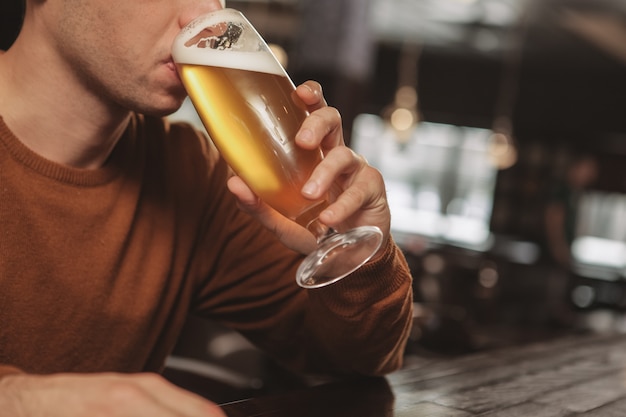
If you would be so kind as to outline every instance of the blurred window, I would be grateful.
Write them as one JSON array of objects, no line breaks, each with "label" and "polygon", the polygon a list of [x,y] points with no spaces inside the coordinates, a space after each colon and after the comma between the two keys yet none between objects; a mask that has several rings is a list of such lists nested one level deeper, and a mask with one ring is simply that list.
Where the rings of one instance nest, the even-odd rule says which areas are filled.
[{"label": "blurred window", "polygon": [[616,270],[608,277],[618,277],[621,270],[621,276],[626,276],[626,195],[618,193],[612,193],[597,191],[589,191],[584,194],[580,202],[576,233],[576,237],[572,246],[573,257],[579,267],[590,266],[602,267]]},{"label": "blurred window", "polygon": [[489,155],[490,130],[427,122],[422,122],[416,126],[408,140],[401,140],[393,129],[379,116],[361,113],[355,120],[352,142],[352,148],[367,158],[371,164],[380,170],[386,181],[389,202],[392,213],[392,230],[397,233],[417,234],[439,241],[480,250],[488,249],[491,239],[489,228],[497,170],[491,162]]}]

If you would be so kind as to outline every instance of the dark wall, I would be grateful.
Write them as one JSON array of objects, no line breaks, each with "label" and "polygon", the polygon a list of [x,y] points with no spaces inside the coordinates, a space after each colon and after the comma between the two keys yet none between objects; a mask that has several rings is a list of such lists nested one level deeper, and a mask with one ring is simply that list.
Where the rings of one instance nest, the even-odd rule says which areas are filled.
[{"label": "dark wall", "polygon": [[[510,63],[507,54],[498,55],[452,49],[424,46],[418,64],[418,91],[421,112],[426,120],[438,122],[490,128],[503,94],[513,95],[512,114],[514,129],[519,140],[559,142],[565,141],[584,146],[603,146],[616,135],[626,134],[626,64],[572,34],[554,30],[550,33],[539,28],[530,32],[524,44],[519,65],[515,70],[514,91],[502,91],[503,85],[509,85],[502,77],[509,77]],[[384,44],[379,47],[377,74],[374,89],[374,102],[377,110],[392,102],[397,80],[397,63],[401,50],[399,45]]]},{"label": "dark wall", "polygon": [[23,11],[23,7],[22,0],[2,0],[0,3],[0,50],[6,50],[12,43],[20,28]]},{"label": "dark wall", "polygon": [[[420,110],[425,120],[444,123],[491,128],[504,94],[509,99],[514,132],[518,147],[518,162],[511,168],[498,172],[491,227],[494,232],[541,241],[545,232],[543,221],[547,194],[554,183],[561,178],[567,159],[580,152],[595,155],[599,166],[599,176],[592,187],[598,191],[626,193],[626,63],[553,21],[554,15],[547,15],[533,21],[522,32],[521,49],[501,53],[485,52],[458,46],[424,45],[418,63],[418,89]],[[397,82],[397,63],[402,49],[401,45],[383,44],[379,47],[376,79],[374,85],[375,111],[379,112],[392,101]],[[512,86],[507,81],[513,81],[514,91],[501,91]]]},{"label": "dark wall", "polygon": [[543,139],[571,140],[581,142],[592,142],[600,137],[617,133],[626,133],[626,118],[623,113],[626,108],[626,63],[611,55],[582,38],[562,27],[547,22],[530,28],[526,37],[520,75],[520,88],[515,110],[515,120],[521,136],[539,136]]}]

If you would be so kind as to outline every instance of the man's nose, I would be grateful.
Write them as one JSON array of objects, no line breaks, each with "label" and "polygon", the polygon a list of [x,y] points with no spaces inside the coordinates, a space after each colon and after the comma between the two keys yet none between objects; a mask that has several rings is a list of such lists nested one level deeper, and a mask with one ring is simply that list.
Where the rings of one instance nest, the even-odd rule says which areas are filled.
[{"label": "man's nose", "polygon": [[194,19],[204,14],[217,10],[221,9],[225,7],[225,0],[194,0],[187,3],[189,3],[181,13],[179,19],[179,26],[182,28]]}]

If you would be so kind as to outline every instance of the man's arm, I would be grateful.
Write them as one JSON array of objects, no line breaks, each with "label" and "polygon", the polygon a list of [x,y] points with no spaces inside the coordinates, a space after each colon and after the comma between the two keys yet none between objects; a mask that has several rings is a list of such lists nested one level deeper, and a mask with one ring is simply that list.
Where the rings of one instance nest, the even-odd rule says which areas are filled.
[{"label": "man's arm", "polygon": [[32,375],[21,373],[11,373],[0,377],[0,415],[15,417],[81,417],[89,415],[105,415],[111,417],[138,417],[142,416],[161,417],[176,417],[182,415],[192,417],[226,417],[218,406],[196,395],[176,387],[155,374],[74,374]]},{"label": "man's arm", "polygon": [[565,235],[565,209],[562,203],[554,202],[550,202],[546,208],[544,221],[548,246],[552,256],[561,266],[568,267],[570,262],[570,248]]},{"label": "man's arm", "polygon": [[335,368],[346,372],[367,375],[383,375],[401,368],[405,347],[411,330],[413,302],[412,279],[404,257],[400,249],[390,240],[380,259],[363,267],[355,273],[325,289],[308,291],[311,304],[309,315],[310,326],[327,356],[335,360]]},{"label": "man's arm", "polygon": [[[412,316],[412,280],[406,261],[390,235],[390,214],[382,175],[361,157],[345,146],[343,142],[340,116],[336,110],[327,106],[318,83],[310,82],[297,88],[298,95],[309,107],[311,114],[305,121],[296,138],[297,145],[311,149],[321,146],[325,156],[303,189],[304,196],[315,200],[330,192],[335,198],[320,215],[321,222],[341,230],[366,225],[378,226],[384,233],[384,244],[373,259],[348,277],[330,286],[307,291],[295,286],[295,269],[301,260],[286,248],[305,254],[311,250],[311,234],[265,204],[237,177],[229,178],[228,188],[236,196],[239,207],[266,228],[257,228],[239,215],[231,216],[228,227],[232,227],[220,260],[222,269],[200,294],[197,311],[211,315],[226,325],[239,331],[277,359],[293,368],[316,372],[343,372],[380,375],[397,369],[402,361],[402,354],[410,331]],[[235,225],[240,220],[246,225]]]}]

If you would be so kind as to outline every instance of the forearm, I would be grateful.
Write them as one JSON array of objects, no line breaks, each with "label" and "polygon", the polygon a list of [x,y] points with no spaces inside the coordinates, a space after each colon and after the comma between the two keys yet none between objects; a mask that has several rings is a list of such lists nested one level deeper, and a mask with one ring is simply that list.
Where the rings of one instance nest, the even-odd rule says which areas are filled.
[{"label": "forearm", "polygon": [[409,335],[412,316],[412,281],[408,266],[402,253],[390,238],[382,256],[375,261],[367,264],[349,276],[327,287],[307,290],[297,286],[293,278],[302,257],[285,249],[270,232],[254,225],[238,228],[239,233],[230,233],[229,244],[220,260],[221,270],[215,270],[200,290],[194,312],[241,333],[267,354],[290,369],[299,372],[322,374],[336,373],[381,374],[392,371],[401,365],[404,348]]},{"label": "forearm", "polygon": [[370,375],[382,375],[398,369],[401,365],[405,346],[411,329],[413,300],[411,276],[402,253],[393,243],[389,241],[389,245],[382,258],[374,263],[365,266],[355,274],[325,289],[309,291],[312,313],[308,316],[309,327],[326,356],[333,362],[336,368],[349,372]]},{"label": "forearm", "polygon": [[258,346],[284,365],[295,371],[315,375],[383,375],[398,369],[401,365],[412,322],[412,281],[404,256],[391,241],[383,256],[375,262],[364,266],[356,273],[330,286],[311,290],[300,290],[284,301],[281,306],[271,308],[279,314],[265,319],[260,327],[258,322],[253,329],[242,332]]},{"label": "forearm", "polygon": [[0,378],[0,415],[15,417],[80,417],[98,415],[113,417],[126,417],[183,415],[193,417],[225,417],[224,413],[214,404],[197,395],[183,390],[173,385],[160,376],[153,374],[118,374],[112,373],[90,374],[64,374],[34,375],[17,373]]}]

